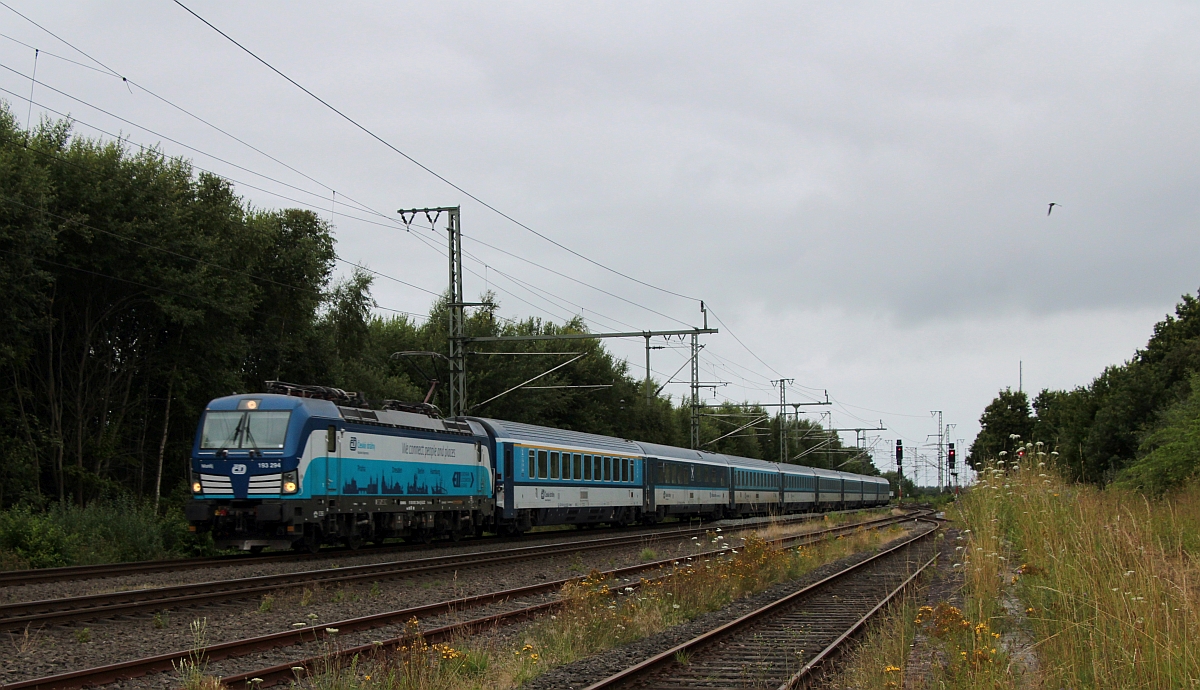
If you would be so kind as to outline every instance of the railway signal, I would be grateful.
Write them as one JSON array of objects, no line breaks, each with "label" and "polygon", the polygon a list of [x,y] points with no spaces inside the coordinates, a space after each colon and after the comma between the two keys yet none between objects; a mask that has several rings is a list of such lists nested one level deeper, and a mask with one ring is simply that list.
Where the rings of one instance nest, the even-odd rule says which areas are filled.
[{"label": "railway signal", "polygon": [[952,442],[948,444],[948,469],[953,473],[956,468],[956,454],[955,443]]}]

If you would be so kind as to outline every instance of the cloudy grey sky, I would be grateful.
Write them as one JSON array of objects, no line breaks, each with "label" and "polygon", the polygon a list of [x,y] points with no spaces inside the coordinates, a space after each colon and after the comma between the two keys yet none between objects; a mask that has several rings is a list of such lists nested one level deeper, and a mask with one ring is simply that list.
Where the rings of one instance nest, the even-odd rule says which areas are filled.
[{"label": "cloudy grey sky", "polygon": [[[677,293],[706,300],[727,327],[706,341],[702,378],[731,382],[716,395],[737,400],[776,400],[770,379],[794,377],[797,394],[831,395],[833,420],[840,427],[888,425],[878,438],[918,444],[937,431],[928,411],[942,409],[957,438],[973,439],[981,410],[1000,388],[1017,385],[1020,360],[1026,389],[1084,385],[1106,365],[1128,358],[1181,295],[1200,287],[1197,180],[1200,62],[1200,7],[1192,3],[889,3],[221,3],[185,0],[198,13],[406,153],[530,227],[606,266]],[[120,80],[44,54],[38,61],[36,102],[247,183],[239,191],[261,207],[308,204],[335,220],[341,256],[435,292],[445,288],[441,235],[401,231],[351,201],[388,215],[400,207],[462,204],[471,296],[495,288],[506,317],[583,315],[595,330],[637,330],[699,324],[698,302],[645,287],[566,253],[464,196],[338,118],[169,1],[116,3],[4,0],[16,9],[141,86],[208,120],[308,176],[297,174]],[[0,73],[1,94],[24,119],[34,52],[11,39],[88,64],[94,63],[0,6]],[[431,295],[381,278],[375,292],[381,307],[423,314]],[[685,360],[681,350],[655,352],[656,378],[665,379]],[[641,371],[641,339],[609,343]],[[153,131],[115,120],[47,88],[54,87]],[[479,243],[484,242],[599,288],[575,283]]]}]

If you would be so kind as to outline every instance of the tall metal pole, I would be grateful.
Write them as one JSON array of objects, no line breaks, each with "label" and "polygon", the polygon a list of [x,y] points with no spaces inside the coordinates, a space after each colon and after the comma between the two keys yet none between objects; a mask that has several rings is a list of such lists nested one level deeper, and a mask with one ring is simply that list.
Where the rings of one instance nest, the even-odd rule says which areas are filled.
[{"label": "tall metal pole", "polygon": [[700,425],[699,374],[698,365],[699,344],[698,335],[693,333],[691,337],[691,430],[690,438],[691,448],[695,449],[699,447]]},{"label": "tall metal pole", "polygon": [[782,379],[770,381],[773,385],[778,383],[780,387],[780,412],[779,416],[780,428],[780,458],[779,462],[787,462],[790,455],[788,422],[786,411],[787,404],[786,395],[786,387],[789,382],[794,382],[794,379]]},{"label": "tall metal pole", "polygon": [[448,209],[449,278],[450,292],[450,329],[449,333],[450,363],[450,417],[459,417],[466,413],[466,394],[464,301],[462,267],[462,242],[459,212],[459,206]]},{"label": "tall metal pole", "polygon": [[943,489],[943,473],[944,451],[944,439],[943,412],[939,410],[930,411],[937,416],[938,422],[937,447],[937,470],[938,492],[941,493]]},{"label": "tall metal pole", "polygon": [[787,379],[780,379],[780,401],[781,405],[780,412],[780,442],[781,452],[779,462],[785,462],[789,456],[787,434],[788,436],[786,405],[786,393]]},{"label": "tall metal pole", "polygon": [[[948,490],[953,491],[953,478],[950,471],[948,454],[947,453],[946,464],[946,469],[945,488]],[[944,437],[947,444],[952,437],[952,430],[957,424],[947,423],[945,426],[945,432]],[[957,466],[954,470],[957,471]]]},{"label": "tall metal pole", "polygon": [[645,353],[646,363],[645,392],[647,405],[651,402],[653,393],[651,376],[651,372],[650,349],[651,351],[650,340],[651,336],[649,332],[644,334],[646,351]]},{"label": "tall metal pole", "polygon": [[[412,223],[417,214],[424,214],[433,228],[443,212],[447,214],[449,281],[448,309],[449,315],[448,331],[449,349],[449,416],[454,417],[462,416],[466,410],[466,367],[464,310],[467,305],[464,301],[462,266],[462,243],[460,219],[460,207],[437,207],[430,208],[399,209],[398,213],[406,226]],[[475,304],[483,307],[484,302]]]},{"label": "tall metal pole", "polygon": [[[701,406],[699,396],[700,383],[699,378],[698,356],[700,349],[698,338],[699,332],[693,332],[691,342],[691,393],[692,397],[691,404],[691,449],[697,449],[700,444],[700,414]],[[708,330],[707,317],[707,312],[704,302],[700,301],[700,308],[703,315],[703,322],[704,330]]]}]

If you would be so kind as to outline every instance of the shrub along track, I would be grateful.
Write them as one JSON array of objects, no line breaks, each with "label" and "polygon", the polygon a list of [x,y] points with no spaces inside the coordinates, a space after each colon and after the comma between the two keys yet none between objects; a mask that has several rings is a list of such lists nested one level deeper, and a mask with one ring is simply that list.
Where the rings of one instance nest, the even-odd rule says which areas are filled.
[{"label": "shrub along track", "polygon": [[668,689],[763,687],[784,690],[805,686],[815,671],[841,651],[846,642],[936,560],[936,551],[926,541],[937,529],[937,522],[925,520],[933,526],[812,584],[673,647],[588,686],[585,690],[612,690],[618,688],[645,688]]},{"label": "shrub along track", "polygon": [[[278,633],[212,645],[199,650],[188,650],[4,685],[5,690],[49,690],[93,686],[176,668],[185,660],[201,656],[208,661],[215,661],[275,648],[327,640],[330,628],[341,634],[364,630],[497,604],[509,604],[508,610],[466,621],[438,627],[423,633],[424,640],[434,643],[498,625],[514,623],[543,613],[560,604],[556,598],[546,599],[558,592],[569,580],[560,580],[468,597]],[[809,544],[864,529],[875,529],[915,519],[918,514],[911,513],[842,525],[796,536],[774,539],[771,543],[780,548]],[[331,654],[327,652],[318,656],[223,678],[229,688],[254,678],[261,678],[260,686],[295,680],[296,668],[313,669],[330,660]],[[661,560],[609,571],[605,574],[619,581],[644,572],[662,569],[686,560],[718,556],[724,550],[716,549],[687,556]],[[338,650],[332,656],[347,658],[402,644],[411,638],[403,636],[386,641]],[[512,610],[511,603],[521,599],[539,600]]]},{"label": "shrub along track", "polygon": [[[296,572],[68,597],[0,604],[0,631],[107,618],[149,611],[161,611],[186,606],[254,597],[291,588],[415,577],[467,568],[477,568],[631,545],[645,544],[656,540],[702,535],[712,527],[689,527],[633,533],[461,554],[401,560],[337,568],[326,568]],[[775,524],[789,524],[811,520],[811,515],[780,518]]]}]

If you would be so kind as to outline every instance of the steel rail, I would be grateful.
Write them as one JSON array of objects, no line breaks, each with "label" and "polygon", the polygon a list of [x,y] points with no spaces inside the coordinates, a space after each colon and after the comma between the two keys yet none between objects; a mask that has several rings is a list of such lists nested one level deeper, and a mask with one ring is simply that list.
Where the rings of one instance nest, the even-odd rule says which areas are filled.
[{"label": "steel rail", "polygon": [[897,596],[911,585],[929,566],[937,560],[939,554],[935,554],[883,599],[849,628],[823,649],[818,654],[787,681],[778,688],[778,690],[792,690],[799,687],[812,677],[814,671],[831,659],[833,655],[844,649],[844,644],[860,631],[882,608],[892,602]]},{"label": "steel rail", "polygon": [[[211,645],[200,650],[181,651],[40,678],[0,685],[5,690],[66,690],[115,682],[151,673],[171,670],[198,655],[208,661],[216,661],[270,649],[328,639],[325,628],[334,628],[340,633],[374,628],[418,618],[555,592],[576,577],[556,581],[467,597],[336,622]],[[815,543],[838,535],[869,528],[874,529],[912,520],[918,512],[900,516],[886,516],[876,520],[840,525],[813,532],[768,540],[778,548]],[[460,633],[474,626],[489,625],[531,616],[561,602],[555,601],[531,606],[429,631],[423,635],[429,641],[434,636]],[[713,550],[650,562],[604,572],[604,576],[615,580],[693,560],[715,557],[729,552],[724,549]],[[247,673],[244,680],[261,677],[268,683],[293,678],[292,669],[299,666],[310,668],[325,656]],[[339,652],[344,654],[369,652],[373,644]],[[407,639],[403,636],[387,642],[393,647]],[[229,686],[242,676],[223,679]]]},{"label": "steel rail", "polygon": [[0,630],[21,628],[28,625],[55,624],[149,611],[157,611],[190,605],[244,598],[317,583],[326,584],[409,577],[465,567],[481,567],[578,552],[641,544],[646,542],[705,534],[712,527],[696,527],[679,530],[635,534],[580,541],[573,541],[400,561],[260,576],[227,581],[216,581],[44,600],[17,602],[0,605]]},{"label": "steel rail", "polygon": [[[517,537],[495,535],[488,537],[467,537],[459,541],[409,542],[379,546],[368,546],[358,549],[326,548],[315,554],[304,552],[223,555],[207,557],[171,559],[132,562],[5,571],[0,571],[0,587],[15,586],[38,583],[98,579],[134,574],[172,572],[217,567],[280,562],[304,561],[365,556],[387,553],[407,553],[467,544],[501,544],[560,535],[536,532]],[[592,531],[588,534],[630,532],[626,529],[606,528]],[[660,525],[658,530],[645,530],[646,532],[667,531]],[[678,529],[678,525],[668,525],[672,529]]]},{"label": "steel rail", "polygon": [[479,539],[472,537],[458,542],[448,542],[441,544],[406,543],[367,547],[355,550],[342,548],[321,550],[318,554],[306,553],[290,553],[244,554],[158,560],[6,571],[0,571],[0,587],[17,586],[27,584],[98,579],[134,574],[170,572],[224,566],[296,561],[320,560],[328,558],[357,556],[385,553],[419,551],[446,545],[467,543],[469,541],[492,542],[509,539],[501,537]]},{"label": "steel rail", "polygon": [[[0,571],[0,587],[18,586],[27,584],[98,579],[134,574],[171,572],[236,565],[343,558],[384,553],[406,553],[471,543],[488,544],[505,543],[553,536],[553,533],[540,533],[534,532],[519,537],[493,536],[480,538],[468,537],[458,542],[440,541],[431,544],[409,542],[379,546],[370,546],[356,550],[343,548],[323,549],[317,554],[295,553],[242,554],[192,558],[167,559],[118,563]],[[629,533],[629,528],[604,528],[597,530],[591,530],[589,534],[606,533]],[[821,513],[808,513],[790,516],[801,521],[816,519]],[[872,508],[858,508],[822,514],[832,515],[857,512]],[[659,525],[657,529],[646,529],[641,533],[653,533],[664,531],[664,525]],[[678,529],[678,525],[666,525],[670,529]]]},{"label": "steel rail", "polygon": [[[727,637],[736,632],[742,632],[768,617],[787,609],[804,600],[810,599],[813,594],[852,574],[863,572],[868,565],[879,563],[884,558],[895,554],[913,544],[928,537],[937,531],[938,522],[924,518],[917,518],[923,521],[934,523],[933,528],[895,544],[864,560],[849,566],[818,581],[718,627],[588,686],[584,690],[607,690],[630,686],[675,663],[680,656],[688,656],[697,651]],[[835,640],[835,644],[827,646],[824,651],[827,657],[830,647],[835,647],[848,638],[851,630],[856,630],[865,622],[865,618],[856,618],[857,622]],[[803,675],[795,674],[802,678],[812,671],[807,664]],[[878,611],[884,604],[878,603],[871,612]],[[930,560],[920,567],[922,571],[934,559]],[[784,688],[793,682],[790,676]],[[896,594],[898,589],[893,591],[889,597]],[[904,582],[912,582],[911,577]]]},{"label": "steel rail", "polygon": [[[259,688],[285,682],[298,680],[301,673],[309,673],[314,669],[329,664],[332,660],[370,656],[387,649],[410,644],[417,638],[413,635],[407,635],[376,643],[337,650],[332,653],[221,678],[226,687],[236,687],[242,684],[250,684]],[[538,613],[549,610],[561,604],[559,600],[433,629],[421,635],[428,642],[436,643],[458,638],[472,630],[485,630],[501,624],[507,624],[529,618]],[[786,548],[799,543],[813,543],[846,532],[851,532],[865,525],[859,524],[838,526],[816,533],[777,538],[769,541],[778,546],[786,544]],[[874,527],[880,527],[913,519],[913,514],[902,516],[891,516]],[[686,558],[692,560],[723,555],[726,550],[713,550]],[[685,558],[660,561],[654,566],[679,562]],[[651,563],[622,570],[647,570]],[[46,687],[37,690],[52,690]],[[609,571],[616,574],[623,571]]]}]

